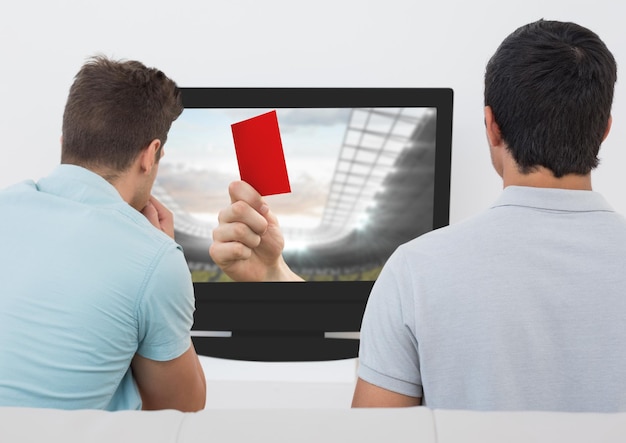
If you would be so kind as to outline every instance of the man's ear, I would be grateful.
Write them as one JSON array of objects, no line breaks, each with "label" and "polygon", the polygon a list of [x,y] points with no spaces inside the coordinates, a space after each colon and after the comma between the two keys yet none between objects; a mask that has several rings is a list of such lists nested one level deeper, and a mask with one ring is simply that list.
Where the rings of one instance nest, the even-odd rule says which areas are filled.
[{"label": "man's ear", "polygon": [[143,172],[150,173],[153,167],[157,164],[159,159],[158,154],[160,154],[161,143],[159,139],[153,139],[147,147],[142,150],[140,154],[140,165]]},{"label": "man's ear", "polygon": [[603,142],[607,137],[610,131],[612,124],[612,115],[610,115],[608,121],[606,129],[602,139]]},{"label": "man's ear", "polygon": [[495,119],[492,108],[489,106],[485,106],[484,112],[485,118],[485,122],[487,138],[490,146],[493,147],[499,146],[503,144],[500,128],[498,124]]}]

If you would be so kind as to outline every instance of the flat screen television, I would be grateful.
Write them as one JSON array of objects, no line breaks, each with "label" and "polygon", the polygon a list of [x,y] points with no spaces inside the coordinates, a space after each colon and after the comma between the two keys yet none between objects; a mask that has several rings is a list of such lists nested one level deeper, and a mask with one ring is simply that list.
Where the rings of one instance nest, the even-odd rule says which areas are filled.
[{"label": "flat screen television", "polygon": [[[196,315],[192,334],[197,351],[204,355],[245,360],[272,361],[328,360],[357,357],[360,322],[371,287],[388,257],[400,244],[449,223],[453,90],[442,88],[243,88],[181,88],[184,110],[170,131],[153,193],[174,212],[176,241],[182,246],[193,278],[196,297]],[[292,192],[264,197],[278,218],[285,238],[284,258],[306,282],[233,282],[213,263],[208,253],[219,210],[229,205],[228,184],[240,178],[230,125],[275,109]]]}]

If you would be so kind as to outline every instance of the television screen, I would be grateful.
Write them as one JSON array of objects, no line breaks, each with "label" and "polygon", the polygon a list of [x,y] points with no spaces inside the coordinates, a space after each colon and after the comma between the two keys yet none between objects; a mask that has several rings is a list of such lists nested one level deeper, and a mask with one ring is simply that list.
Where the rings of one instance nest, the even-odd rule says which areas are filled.
[{"label": "television screen", "polygon": [[[452,90],[443,88],[182,88],[184,111],[171,127],[153,193],[175,213],[175,236],[185,253],[195,286],[198,316],[205,318],[200,312],[204,304],[227,300],[232,306],[237,325],[224,325],[221,314],[206,322],[212,330],[269,329],[277,326],[261,325],[269,317],[282,315],[273,307],[258,320],[259,308],[278,303],[299,301],[303,319],[294,314],[293,326],[302,332],[320,328],[312,317],[333,317],[337,320],[322,320],[324,330],[344,331],[358,330],[362,310],[372,285],[390,254],[401,244],[449,222],[449,195],[452,117]],[[212,261],[208,253],[218,212],[229,204],[228,183],[240,179],[231,125],[269,111],[276,111],[291,192],[266,196],[266,200],[278,218],[285,240],[284,257],[291,269],[305,279],[307,283],[233,283]],[[353,320],[338,304],[353,304]],[[246,300],[255,304],[248,316],[243,305]]]}]

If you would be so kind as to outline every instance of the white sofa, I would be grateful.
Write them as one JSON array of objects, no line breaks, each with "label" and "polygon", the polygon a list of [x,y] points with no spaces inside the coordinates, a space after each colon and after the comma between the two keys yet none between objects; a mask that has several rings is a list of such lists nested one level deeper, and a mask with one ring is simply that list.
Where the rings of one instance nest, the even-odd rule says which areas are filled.
[{"label": "white sofa", "polygon": [[182,413],[174,410],[108,412],[92,410],[72,411],[0,407],[0,442],[7,443],[33,442],[95,443],[114,442],[188,443],[201,442],[240,443],[263,442],[280,443],[284,442],[321,443],[339,442],[444,443],[479,442],[483,443],[576,442],[626,442],[626,413],[610,414],[540,412],[489,412],[434,410],[423,407],[395,409],[208,409],[195,413]]}]

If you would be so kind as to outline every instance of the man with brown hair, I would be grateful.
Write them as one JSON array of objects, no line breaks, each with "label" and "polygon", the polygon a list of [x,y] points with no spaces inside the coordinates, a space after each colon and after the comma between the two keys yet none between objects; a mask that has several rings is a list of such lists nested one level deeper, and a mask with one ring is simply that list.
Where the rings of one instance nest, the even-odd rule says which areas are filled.
[{"label": "man with brown hair", "polygon": [[206,393],[205,377],[190,337],[195,302],[190,274],[181,248],[174,241],[173,214],[150,195],[169,128],[182,111],[180,93],[175,83],[158,70],[134,61],[114,61],[101,56],[90,59],[79,71],[70,90],[63,119],[61,164],[48,177],[11,186],[0,193],[0,352],[0,405],[78,409],[175,409],[191,412],[204,408]]}]

